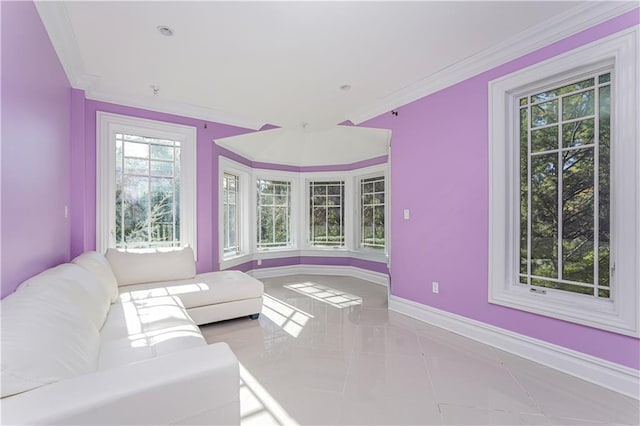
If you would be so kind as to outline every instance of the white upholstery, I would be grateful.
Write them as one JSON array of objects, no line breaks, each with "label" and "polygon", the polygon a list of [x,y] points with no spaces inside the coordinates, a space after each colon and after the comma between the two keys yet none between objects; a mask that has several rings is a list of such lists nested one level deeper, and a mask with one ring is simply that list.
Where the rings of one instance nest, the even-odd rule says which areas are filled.
[{"label": "white upholstery", "polygon": [[[17,291],[2,299],[2,329],[0,345],[2,349],[2,362],[1,390],[2,398],[48,384],[91,372],[96,370],[100,346],[100,335],[94,324],[83,314],[82,310],[74,307],[75,303],[71,301],[65,304],[57,297],[51,304],[44,298],[34,297],[34,291]],[[55,292],[47,291],[50,296]]]},{"label": "white upholstery", "polygon": [[264,286],[260,281],[242,272],[231,270],[199,274],[190,280],[177,280],[131,285],[121,289],[121,300],[128,300],[145,299],[151,297],[174,295],[179,297],[186,308],[205,306],[246,299],[261,298],[264,292]]},{"label": "white upholstery", "polygon": [[183,350],[164,356],[79,376],[68,380],[64,380],[12,397],[2,399],[2,423],[9,425],[24,424],[75,425],[156,425],[179,424],[202,425],[237,425],[240,421],[239,396],[239,371],[237,359],[226,343],[217,343]]},{"label": "white upholstery", "polygon": [[[95,252],[84,253],[69,263],[48,270],[22,283],[15,292],[2,300],[2,424],[239,424],[239,377],[237,360],[226,344],[207,345],[197,325],[261,312],[263,284],[243,273],[234,271],[195,275],[195,263],[191,248],[169,253],[125,253],[109,251],[109,260]],[[114,289],[120,292],[112,304]]]},{"label": "white upholstery", "polygon": [[186,312],[179,299],[172,297],[160,297],[144,300],[140,300],[113,305],[101,333],[102,341],[98,369],[105,369],[137,361],[167,354],[179,350],[204,345],[205,342],[198,327]]},{"label": "white upholstery", "polygon": [[29,298],[47,301],[49,305],[54,305],[70,311],[76,311],[80,314],[86,316],[94,325],[97,329],[101,328],[105,320],[110,304],[109,296],[104,288],[93,274],[78,265],[70,264],[63,264],[47,270],[23,282],[15,292],[27,294]]},{"label": "white upholstery", "polygon": [[76,264],[84,268],[93,274],[101,283],[107,292],[112,303],[117,301],[119,297],[117,280],[106,258],[98,252],[93,251],[91,252],[86,252],[73,259],[72,263]]},{"label": "white upholstery", "polygon": [[125,252],[114,249],[108,249],[105,256],[108,261],[117,280],[119,286],[143,283],[193,278],[196,274],[194,256],[193,251],[189,246],[179,250],[164,252],[141,253]]}]

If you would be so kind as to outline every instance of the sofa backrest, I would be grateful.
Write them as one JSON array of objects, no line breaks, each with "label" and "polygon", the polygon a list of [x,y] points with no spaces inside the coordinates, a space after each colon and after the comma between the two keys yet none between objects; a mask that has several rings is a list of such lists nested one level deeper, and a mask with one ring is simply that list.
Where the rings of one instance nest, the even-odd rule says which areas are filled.
[{"label": "sofa backrest", "polygon": [[1,369],[2,397],[22,392],[64,379],[96,370],[100,347],[100,331],[110,305],[110,300],[105,290],[93,275],[81,267],[73,264],[65,264],[48,270],[31,278],[20,285],[15,292],[4,298],[1,303],[2,315],[2,329],[0,344],[2,350]]},{"label": "sofa backrest", "polygon": [[165,252],[140,253],[121,251],[114,249],[108,249],[105,256],[110,264],[119,286],[123,286],[150,282],[167,281],[193,278],[196,274],[195,260],[193,251],[190,247],[177,250]]},{"label": "sofa backrest", "polygon": [[71,261],[76,264],[84,268],[93,274],[103,286],[109,297],[111,302],[114,303],[118,301],[119,296],[117,280],[113,272],[109,263],[103,254],[93,251],[83,253]]}]

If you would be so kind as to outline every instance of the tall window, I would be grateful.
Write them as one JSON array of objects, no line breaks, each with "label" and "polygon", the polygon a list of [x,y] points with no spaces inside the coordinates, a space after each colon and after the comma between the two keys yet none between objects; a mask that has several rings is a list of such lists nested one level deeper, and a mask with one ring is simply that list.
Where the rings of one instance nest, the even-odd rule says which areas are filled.
[{"label": "tall window", "polygon": [[109,247],[131,250],[180,247],[189,244],[196,250],[195,164],[195,128],[156,121],[98,112],[97,116],[98,144],[97,167],[97,249],[103,252]]},{"label": "tall window", "polygon": [[117,133],[115,137],[116,145],[116,184],[115,199],[116,219],[115,248],[127,248],[180,247],[180,179],[180,142],[171,140],[152,138],[140,135]]},{"label": "tall window", "polygon": [[637,301],[640,294],[638,263],[640,243],[640,182],[637,178],[640,166],[637,118],[639,113],[638,78],[638,28],[633,28],[499,78],[489,83],[489,302],[628,335],[640,336],[640,315]]},{"label": "tall window", "polygon": [[385,187],[384,176],[364,179],[360,180],[360,192],[361,196],[360,205],[361,222],[360,237],[360,246],[378,249],[384,249],[385,245]]},{"label": "tall window", "polygon": [[344,192],[345,186],[344,181],[320,182],[313,181],[309,183],[310,205],[310,244],[313,246],[324,246],[341,247],[345,245],[344,226]]},{"label": "tall window", "polygon": [[291,203],[291,183],[287,181],[276,181],[257,179],[257,248],[262,249],[277,247],[286,247],[291,245],[291,231],[290,227]]},{"label": "tall window", "polygon": [[609,70],[551,89],[521,97],[519,101],[520,133],[520,279],[522,284],[590,295],[606,299],[610,297],[610,173],[611,71]]},{"label": "tall window", "polygon": [[239,226],[239,210],[238,205],[239,177],[228,173],[224,173],[223,180],[223,227],[222,232],[224,233],[223,238],[223,249],[225,255],[232,255],[236,254],[240,251],[238,230]]}]

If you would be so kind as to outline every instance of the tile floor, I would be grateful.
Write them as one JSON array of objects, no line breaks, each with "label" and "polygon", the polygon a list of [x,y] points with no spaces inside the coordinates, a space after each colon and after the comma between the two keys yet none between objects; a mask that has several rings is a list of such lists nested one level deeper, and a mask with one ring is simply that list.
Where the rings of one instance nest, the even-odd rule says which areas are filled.
[{"label": "tile floor", "polygon": [[243,425],[311,425],[365,425],[490,424],[525,425],[640,424],[640,402],[521,358],[387,310],[386,288],[356,278],[298,275],[263,280],[265,287],[264,308],[259,320],[239,319],[203,326],[202,331],[209,343],[226,341],[237,355],[241,364],[241,412]]}]

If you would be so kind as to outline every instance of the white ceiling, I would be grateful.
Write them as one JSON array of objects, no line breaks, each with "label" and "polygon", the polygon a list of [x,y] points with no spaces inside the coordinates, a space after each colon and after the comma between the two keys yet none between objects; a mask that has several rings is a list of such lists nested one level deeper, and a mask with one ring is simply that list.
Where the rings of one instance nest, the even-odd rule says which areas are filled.
[{"label": "white ceiling", "polygon": [[[533,1],[361,2],[241,2],[124,1],[120,2],[68,1],[38,3],[38,9],[72,83],[85,89],[88,97],[148,108],[176,112],[256,129],[267,123],[284,128],[283,132],[299,130],[307,122],[305,133],[325,132],[347,119],[357,123],[402,104],[395,96],[493,48],[505,46],[524,32],[584,10],[584,2]],[[165,24],[175,31],[174,37],[161,36],[156,28]],[[348,92],[338,89],[344,83],[353,86]],[[160,92],[154,97],[151,85],[159,86]]]}]

